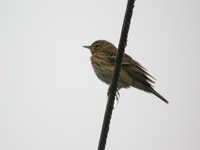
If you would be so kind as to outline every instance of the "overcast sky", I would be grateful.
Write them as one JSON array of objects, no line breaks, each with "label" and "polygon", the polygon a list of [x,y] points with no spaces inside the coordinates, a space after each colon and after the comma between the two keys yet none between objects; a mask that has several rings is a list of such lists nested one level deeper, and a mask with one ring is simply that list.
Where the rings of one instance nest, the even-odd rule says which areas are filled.
[{"label": "overcast sky", "polygon": [[[0,0],[0,150],[76,150],[80,149],[91,150],[97,149],[107,98],[107,92],[108,86],[98,80],[93,71],[90,61],[90,52],[82,47],[99,39],[104,39],[118,45],[127,0],[86,0],[82,1],[52,0]],[[200,150],[200,144],[200,108],[200,58],[200,28],[200,13],[199,8],[200,4],[199,0],[151,0],[136,0],[128,40],[126,52],[143,65],[157,80],[155,88],[171,102],[168,106],[155,96],[133,88],[119,91],[121,95],[119,103],[114,110],[106,148],[110,150],[147,150]]]}]

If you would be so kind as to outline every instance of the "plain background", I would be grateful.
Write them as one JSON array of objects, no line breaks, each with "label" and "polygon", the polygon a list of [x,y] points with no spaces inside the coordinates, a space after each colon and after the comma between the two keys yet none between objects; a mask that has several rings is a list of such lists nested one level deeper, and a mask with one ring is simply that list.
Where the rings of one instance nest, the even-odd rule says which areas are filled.
[{"label": "plain background", "polygon": [[[97,148],[107,98],[106,94],[108,86],[98,80],[93,71],[90,62],[90,52],[81,46],[87,45],[98,39],[104,39],[118,45],[123,19],[127,1],[121,0],[86,0],[82,1],[50,0],[0,0],[0,150],[7,150],[64,150],[69,149],[73,150],[82,149],[93,150]],[[121,95],[119,104],[115,106],[106,148],[110,150],[134,149],[141,150],[200,150],[200,144],[200,111],[199,107],[200,87],[199,55],[200,23],[199,0],[152,0],[136,0],[126,52],[141,63],[157,80],[155,88],[171,102],[168,106],[156,97],[133,88],[120,91]]]}]

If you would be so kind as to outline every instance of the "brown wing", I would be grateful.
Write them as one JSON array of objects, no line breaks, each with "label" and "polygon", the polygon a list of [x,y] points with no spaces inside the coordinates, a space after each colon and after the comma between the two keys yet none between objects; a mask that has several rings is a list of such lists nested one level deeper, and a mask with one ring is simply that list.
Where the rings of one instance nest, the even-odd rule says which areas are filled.
[{"label": "brown wing", "polygon": [[[122,69],[126,71],[132,78],[134,83],[137,84],[141,85],[141,86],[139,87],[144,90],[149,90],[145,88],[146,87],[152,87],[151,83],[155,83],[155,78],[149,74],[145,68],[136,61],[129,56],[130,55],[124,54],[122,62]],[[111,48],[107,47],[98,52],[102,53],[100,52],[104,53],[105,57],[106,55],[110,61],[110,63],[112,63],[114,64],[116,57],[117,53],[117,49],[111,45],[110,44]],[[146,86],[143,88],[142,88],[142,86]],[[137,87],[137,86],[138,85],[134,86]]]},{"label": "brown wing", "polygon": [[145,68],[136,61],[129,56],[130,55],[125,54],[123,58],[122,65],[122,67],[126,69],[126,71],[133,75],[137,75],[137,78],[142,81],[148,81],[152,83],[155,83],[154,79],[155,81],[155,78],[151,75],[149,74]]}]

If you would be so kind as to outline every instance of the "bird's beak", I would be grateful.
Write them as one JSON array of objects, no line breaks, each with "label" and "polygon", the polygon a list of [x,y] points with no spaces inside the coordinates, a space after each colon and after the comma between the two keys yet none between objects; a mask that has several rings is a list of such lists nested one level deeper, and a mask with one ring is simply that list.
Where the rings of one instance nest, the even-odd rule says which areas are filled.
[{"label": "bird's beak", "polygon": [[82,46],[85,48],[90,49],[90,46]]}]

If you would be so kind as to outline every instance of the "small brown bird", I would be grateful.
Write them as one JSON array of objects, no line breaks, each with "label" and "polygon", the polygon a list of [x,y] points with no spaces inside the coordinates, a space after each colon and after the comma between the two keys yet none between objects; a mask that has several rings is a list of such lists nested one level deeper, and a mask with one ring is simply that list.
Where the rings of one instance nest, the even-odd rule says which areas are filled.
[{"label": "small brown bird", "polygon": [[[118,90],[122,88],[134,87],[153,94],[160,98],[162,100],[166,103],[168,103],[168,101],[155,90],[153,88],[152,84],[155,83],[154,78],[148,73],[147,72],[145,68],[141,66],[138,62],[132,59],[129,55],[125,54],[124,54],[121,67],[120,76],[118,81],[117,88]],[[111,84],[112,80],[112,76],[114,69],[114,65],[117,53],[117,48],[111,43],[107,41],[103,40],[98,40],[93,43],[89,46],[83,46],[84,48],[88,48],[90,51],[92,55],[91,57],[91,61],[94,71],[99,79],[108,84]]]}]

